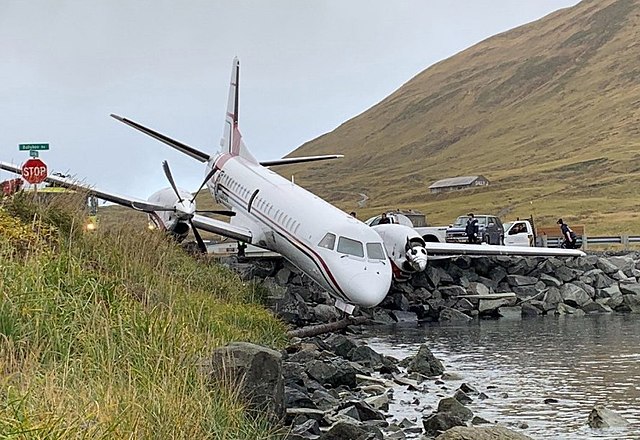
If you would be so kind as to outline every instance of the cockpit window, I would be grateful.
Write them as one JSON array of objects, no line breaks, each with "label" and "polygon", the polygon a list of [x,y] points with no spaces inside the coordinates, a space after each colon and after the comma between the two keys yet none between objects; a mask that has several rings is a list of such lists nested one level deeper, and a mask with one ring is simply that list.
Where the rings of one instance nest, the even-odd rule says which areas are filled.
[{"label": "cockpit window", "polygon": [[336,237],[335,235],[331,233],[327,233],[322,239],[319,243],[318,246],[332,250],[334,249]]},{"label": "cockpit window", "polygon": [[337,250],[339,253],[351,255],[359,257],[364,257],[364,252],[362,243],[358,241],[344,237],[339,237]]},{"label": "cockpit window", "polygon": [[367,255],[369,259],[385,260],[386,259],[383,248],[382,244],[378,243],[367,243],[366,245],[367,251]]}]

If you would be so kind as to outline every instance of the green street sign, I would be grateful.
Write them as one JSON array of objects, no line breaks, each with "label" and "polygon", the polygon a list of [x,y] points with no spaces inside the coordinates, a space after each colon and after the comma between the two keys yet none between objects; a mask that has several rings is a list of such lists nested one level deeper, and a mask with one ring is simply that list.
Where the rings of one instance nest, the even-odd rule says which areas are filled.
[{"label": "green street sign", "polygon": [[30,150],[29,153],[30,153],[30,157],[36,158],[39,157],[39,152],[36,150]]},{"label": "green street sign", "polygon": [[42,150],[49,150],[49,144],[47,143],[33,143],[31,144],[19,144],[19,151]]}]

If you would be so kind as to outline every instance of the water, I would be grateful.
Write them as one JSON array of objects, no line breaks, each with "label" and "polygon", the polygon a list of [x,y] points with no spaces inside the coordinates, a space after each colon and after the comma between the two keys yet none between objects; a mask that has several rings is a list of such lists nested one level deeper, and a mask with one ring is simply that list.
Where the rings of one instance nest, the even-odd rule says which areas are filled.
[{"label": "water", "polygon": [[[369,329],[365,340],[374,350],[400,359],[415,354],[420,344],[425,343],[444,364],[446,371],[460,373],[464,379],[460,381],[447,381],[443,388],[429,381],[428,393],[397,390],[391,411],[399,421],[404,417],[413,418],[421,425],[421,416],[430,414],[442,397],[451,395],[463,381],[490,396],[485,401],[477,398],[468,407],[485,419],[517,427],[524,422],[529,427],[520,431],[536,439],[640,439],[640,315],[600,315],[581,317],[541,317],[536,319],[483,321],[468,325],[430,325],[417,328],[389,327]],[[621,415],[631,423],[627,428],[592,429],[585,423],[594,404],[602,404]],[[544,403],[548,398],[557,399],[557,403]],[[416,398],[420,400],[419,404],[409,403]]]}]

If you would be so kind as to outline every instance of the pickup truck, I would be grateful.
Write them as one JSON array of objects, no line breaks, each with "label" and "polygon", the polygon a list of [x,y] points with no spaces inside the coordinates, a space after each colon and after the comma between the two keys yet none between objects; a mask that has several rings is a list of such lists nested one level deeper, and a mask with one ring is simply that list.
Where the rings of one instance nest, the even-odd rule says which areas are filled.
[{"label": "pickup truck", "polygon": [[[414,226],[410,218],[396,211],[391,211],[387,213],[387,215],[391,222],[411,227],[423,238],[425,242],[436,242],[445,243],[445,235],[447,228],[446,226],[437,227],[423,226]],[[375,216],[365,221],[365,224],[372,226],[379,224],[381,216]]]},{"label": "pickup truck", "polygon": [[533,228],[531,224],[528,220],[515,220],[517,221],[507,222],[503,224],[504,228],[504,245],[509,246],[535,246],[535,236]]},{"label": "pickup truck", "polygon": [[[503,243],[504,229],[502,223],[498,217],[490,215],[475,215],[478,227],[478,242],[483,243],[499,245]],[[446,231],[446,241],[452,243],[467,243],[468,239],[466,232],[466,227],[468,216],[460,216],[455,221]]]}]

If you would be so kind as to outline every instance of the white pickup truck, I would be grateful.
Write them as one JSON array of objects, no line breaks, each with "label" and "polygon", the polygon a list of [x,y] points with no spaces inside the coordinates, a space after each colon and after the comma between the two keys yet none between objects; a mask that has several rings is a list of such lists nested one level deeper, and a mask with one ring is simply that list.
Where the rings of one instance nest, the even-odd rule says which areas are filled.
[{"label": "white pickup truck", "polygon": [[503,224],[504,230],[504,245],[509,246],[524,246],[531,247],[535,245],[535,237],[533,228],[531,224],[528,220],[515,220],[517,221],[507,222]]},{"label": "white pickup truck", "polygon": [[[446,234],[447,226],[438,226],[434,227],[424,226],[415,227],[409,217],[399,212],[392,211],[386,214],[391,223],[401,224],[412,228],[423,238],[425,242],[437,242],[444,243]],[[365,224],[372,226],[378,225],[380,220],[381,216],[376,216],[365,221]]]}]

